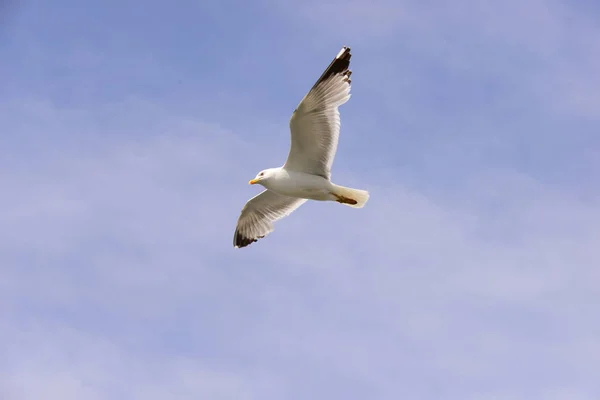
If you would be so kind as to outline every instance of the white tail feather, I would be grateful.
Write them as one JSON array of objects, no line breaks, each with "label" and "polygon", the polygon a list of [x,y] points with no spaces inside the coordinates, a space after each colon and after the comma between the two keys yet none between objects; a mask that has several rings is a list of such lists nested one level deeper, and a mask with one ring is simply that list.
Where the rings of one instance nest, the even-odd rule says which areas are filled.
[{"label": "white tail feather", "polygon": [[343,204],[353,208],[362,208],[368,201],[370,196],[368,191],[357,189],[350,188],[337,185],[333,184],[333,193],[338,199],[337,201]]}]

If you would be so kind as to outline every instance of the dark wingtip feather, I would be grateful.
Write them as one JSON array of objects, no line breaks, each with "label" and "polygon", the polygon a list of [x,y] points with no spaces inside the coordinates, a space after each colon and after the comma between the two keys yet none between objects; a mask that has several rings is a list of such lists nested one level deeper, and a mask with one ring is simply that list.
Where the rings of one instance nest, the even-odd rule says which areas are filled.
[{"label": "dark wingtip feather", "polygon": [[251,244],[257,240],[247,237],[243,235],[237,230],[236,229],[234,236],[234,247],[238,248],[242,248],[247,246]]},{"label": "dark wingtip feather", "polygon": [[235,248],[242,248],[248,246],[253,243],[258,241],[258,239],[262,238],[265,236],[260,236],[256,238],[251,238],[241,234],[237,229],[235,230],[233,243]]},{"label": "dark wingtip feather", "polygon": [[344,46],[325,70],[323,73],[313,86],[313,88],[333,75],[342,74],[346,76],[348,83],[351,82],[350,78],[351,72],[349,68],[351,56],[351,51],[350,47]]}]

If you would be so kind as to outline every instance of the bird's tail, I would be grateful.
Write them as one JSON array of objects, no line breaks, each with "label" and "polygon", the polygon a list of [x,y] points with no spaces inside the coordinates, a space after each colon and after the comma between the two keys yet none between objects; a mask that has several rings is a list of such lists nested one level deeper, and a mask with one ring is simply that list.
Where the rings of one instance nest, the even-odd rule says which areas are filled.
[{"label": "bird's tail", "polygon": [[336,201],[347,206],[355,208],[362,208],[367,202],[370,196],[368,191],[364,190],[349,188],[333,184],[333,189],[332,193]]}]

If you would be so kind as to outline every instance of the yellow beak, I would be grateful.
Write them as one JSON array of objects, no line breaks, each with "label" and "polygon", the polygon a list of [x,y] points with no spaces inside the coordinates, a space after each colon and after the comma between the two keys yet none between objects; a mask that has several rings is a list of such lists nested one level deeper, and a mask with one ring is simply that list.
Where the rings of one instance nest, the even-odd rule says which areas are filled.
[{"label": "yellow beak", "polygon": [[260,180],[256,179],[253,179],[249,181],[250,186],[251,185],[255,184]]}]

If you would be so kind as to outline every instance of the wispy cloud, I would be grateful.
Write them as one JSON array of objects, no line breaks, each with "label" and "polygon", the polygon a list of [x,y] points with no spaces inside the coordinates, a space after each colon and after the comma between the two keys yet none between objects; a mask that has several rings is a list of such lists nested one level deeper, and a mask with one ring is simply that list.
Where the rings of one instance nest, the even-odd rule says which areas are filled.
[{"label": "wispy cloud", "polygon": [[[429,399],[594,399],[598,397],[599,325],[595,317],[600,237],[600,204],[593,183],[598,142],[588,134],[597,116],[582,105],[542,98],[535,71],[550,71],[556,83],[580,66],[568,54],[582,55],[594,36],[578,36],[584,30],[595,30],[589,19],[560,4],[527,3],[509,14],[507,6],[455,5],[375,2],[349,4],[338,9],[341,21],[324,24],[327,13],[278,14],[244,27],[255,40],[223,74],[213,65],[232,58],[228,45],[204,63],[185,55],[195,44],[170,39],[126,55],[92,35],[84,35],[77,46],[64,45],[60,58],[44,46],[51,37],[31,36],[32,47],[10,47],[17,62],[33,57],[38,61],[35,86],[26,72],[10,69],[11,90],[0,96],[0,225],[0,354],[0,394],[8,399],[194,399],[416,398]],[[289,113],[342,41],[355,47],[353,99],[342,109],[342,137],[333,175],[337,182],[371,190],[369,206],[359,211],[333,204],[309,203],[281,222],[271,236],[241,251],[231,248],[233,229],[242,204],[256,192],[244,183],[260,169],[281,164],[287,152]],[[314,25],[281,27],[289,47],[272,40],[270,27],[283,25],[279,17]],[[308,44],[315,25],[329,33],[320,43]],[[233,15],[259,12],[254,6],[239,4]],[[225,10],[213,4],[205,11],[221,17]],[[129,29],[115,21],[115,36]],[[178,30],[193,26],[183,15]],[[175,45],[177,58],[162,57]],[[207,25],[201,33],[221,32]],[[586,94],[573,84],[574,95]]]},{"label": "wispy cloud", "polygon": [[[596,22],[597,16],[567,2],[553,1],[534,1],[525,3],[513,1],[499,3],[464,1],[450,3],[376,0],[371,2],[354,1],[346,2],[306,2],[292,9],[280,4],[286,15],[308,34],[316,36],[326,35],[325,43],[350,40],[372,58],[362,61],[390,73],[400,74],[395,84],[409,84],[401,75],[412,72],[406,68],[428,69],[423,75],[424,80],[435,81],[450,73],[458,74],[488,85],[486,102],[493,102],[494,91],[500,83],[514,94],[511,100],[535,109],[552,105],[552,112],[598,120],[598,78],[600,31]],[[413,96],[404,96],[398,101],[419,100]],[[433,68],[442,73],[437,77],[431,74]],[[429,86],[419,81],[418,87]],[[393,56],[394,62],[385,60]],[[390,85],[384,87],[389,94]]]}]

